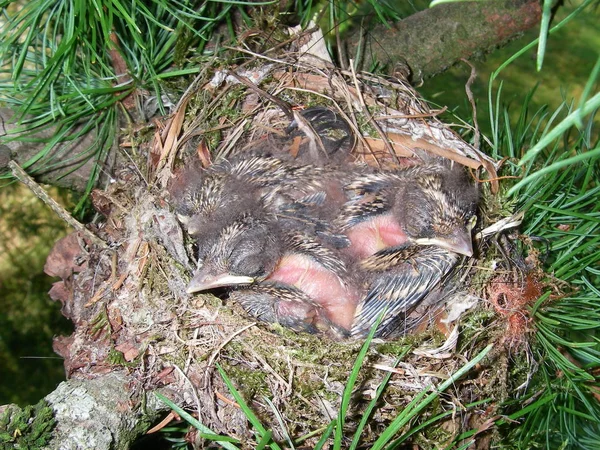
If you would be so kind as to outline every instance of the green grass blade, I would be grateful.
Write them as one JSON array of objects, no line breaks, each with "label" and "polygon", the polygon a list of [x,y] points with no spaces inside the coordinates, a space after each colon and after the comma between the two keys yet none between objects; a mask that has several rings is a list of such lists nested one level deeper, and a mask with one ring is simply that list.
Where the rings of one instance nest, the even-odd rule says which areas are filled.
[{"label": "green grass blade", "polygon": [[553,0],[544,0],[542,8],[542,16],[541,20],[537,55],[536,66],[538,72],[541,71],[545,54],[547,41],[549,25],[552,13]]},{"label": "green grass blade", "polygon": [[324,432],[322,436],[317,443],[314,450],[321,450],[331,435],[332,434],[337,422],[336,420],[332,420],[327,427]]},{"label": "green grass blade", "polygon": [[[589,114],[600,107],[600,93],[598,93],[586,102],[586,103],[581,109],[569,114],[566,118],[549,131],[535,146],[528,150],[519,163],[522,165],[532,160],[545,148],[553,141],[561,136],[576,123],[577,119],[581,114],[585,115]],[[508,195],[514,194],[518,189],[524,185],[524,180],[518,183],[509,190]]]},{"label": "green grass blade", "polygon": [[[249,421],[258,433],[259,442],[269,442],[268,446],[274,450],[281,450],[278,444],[271,440],[271,432],[266,430],[256,415],[245,401],[244,399],[234,386],[232,382],[218,363],[216,365],[217,369],[235,400],[240,406],[240,407]],[[268,439],[265,441],[267,435],[268,435]]]},{"label": "green grass blade", "polygon": [[348,381],[345,386],[340,407],[338,414],[335,432],[334,449],[337,450],[341,449],[343,437],[343,428],[346,414],[348,410],[350,402],[356,381],[363,362],[371,343],[377,329],[384,317],[387,311],[386,307],[379,316],[377,321],[372,327],[360,350],[352,369]]},{"label": "green grass blade", "polygon": [[[363,414],[360,422],[355,431],[353,439],[349,449],[350,450],[356,449],[359,444],[361,435],[381,397],[393,373],[392,371],[388,371],[380,383],[373,398],[369,403]],[[393,365],[394,369],[400,361],[406,356],[411,349],[411,347],[407,347],[396,360]]]},{"label": "green grass blade", "polygon": [[229,450],[238,450],[238,447],[231,443],[239,443],[239,441],[230,437],[217,435],[191,415],[163,395],[157,392],[153,392],[155,396],[164,403],[181,417],[193,426],[200,431],[202,437],[220,443],[220,445]]},{"label": "green grass blade", "polygon": [[290,436],[286,426],[283,418],[271,400],[263,395],[263,400],[267,403],[273,412],[280,426],[285,439],[288,443],[290,449],[295,450],[295,447]]},{"label": "green grass blade", "polygon": [[373,450],[381,450],[409,421],[415,417],[427,406],[444,391],[468,372],[486,356],[493,347],[493,343],[484,348],[481,352],[445,381],[434,391],[421,401],[425,394],[425,391],[416,396],[414,400],[410,402],[406,409],[408,413],[399,415],[388,427],[375,442],[371,448]]}]

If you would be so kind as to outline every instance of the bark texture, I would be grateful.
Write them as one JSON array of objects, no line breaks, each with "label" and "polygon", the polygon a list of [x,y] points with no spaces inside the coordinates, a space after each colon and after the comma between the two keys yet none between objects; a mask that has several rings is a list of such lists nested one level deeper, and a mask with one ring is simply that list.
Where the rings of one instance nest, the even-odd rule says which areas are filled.
[{"label": "bark texture", "polygon": [[60,384],[46,399],[54,410],[56,422],[51,441],[47,448],[51,450],[80,450],[87,449],[104,450],[129,448],[132,442],[156,415],[156,411],[149,405],[142,411],[138,400],[134,400],[130,385],[131,381],[124,373],[114,372],[92,379],[72,379]]},{"label": "bark texture", "polygon": [[[537,25],[541,18],[541,9],[539,0],[496,0],[492,1],[464,2],[440,5],[417,13],[391,26],[378,25],[371,31],[363,60],[366,67],[374,60],[388,65],[392,71],[403,70],[407,65],[413,82],[433,76],[445,70],[463,58],[469,58],[488,53],[514,39],[523,32]],[[352,36],[349,41],[349,55],[356,55],[360,37]]]},{"label": "bark texture", "polygon": [[[97,138],[95,133],[91,132],[74,139],[59,143],[51,148],[38,160],[37,155],[41,152],[57,131],[55,127],[49,127],[34,134],[26,140],[13,140],[19,134],[11,135],[18,125],[13,119],[14,113],[10,108],[0,108],[0,158],[0,176],[8,170],[8,162],[13,159],[39,182],[82,192],[86,189],[87,184],[96,164],[102,167],[99,180],[97,184],[101,185],[113,171],[113,168],[125,163],[124,157],[120,156],[115,144],[109,153],[99,162],[96,157],[89,157],[89,149]],[[30,168],[26,163],[36,161]],[[77,128],[72,135],[77,133]]]}]

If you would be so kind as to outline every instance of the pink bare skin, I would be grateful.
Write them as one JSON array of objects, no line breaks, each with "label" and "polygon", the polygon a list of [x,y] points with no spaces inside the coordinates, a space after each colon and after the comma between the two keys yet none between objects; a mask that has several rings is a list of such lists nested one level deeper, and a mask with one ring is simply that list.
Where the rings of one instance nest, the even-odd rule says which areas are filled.
[{"label": "pink bare skin", "polygon": [[352,244],[346,250],[353,258],[363,259],[374,254],[382,249],[404,245],[407,241],[407,236],[392,214],[384,214],[376,217],[367,221],[362,222],[348,230],[347,235]]},{"label": "pink bare skin", "polygon": [[275,281],[296,287],[301,290],[316,303],[322,306],[329,320],[346,329],[350,329],[353,321],[356,307],[360,299],[358,290],[343,283],[337,275],[324,267],[308,256],[300,254],[290,254],[283,257],[279,264],[268,278],[269,281]]}]

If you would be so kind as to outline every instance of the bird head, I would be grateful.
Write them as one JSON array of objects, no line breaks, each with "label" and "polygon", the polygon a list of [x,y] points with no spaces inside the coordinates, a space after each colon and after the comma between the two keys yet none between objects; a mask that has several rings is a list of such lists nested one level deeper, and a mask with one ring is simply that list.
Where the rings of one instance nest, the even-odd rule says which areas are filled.
[{"label": "bird head", "polygon": [[198,267],[192,279],[187,288],[188,293],[204,291],[220,287],[248,285],[260,281],[270,274],[281,257],[282,248],[279,236],[272,224],[266,221],[257,220],[251,216],[246,215],[224,227],[214,236],[208,244],[204,242],[202,247],[206,250],[199,256]]},{"label": "bird head", "polygon": [[422,174],[411,185],[406,187],[406,191],[397,206],[403,218],[407,235],[416,243],[422,245],[434,245],[450,251],[472,257],[473,251],[471,232],[476,222],[476,212],[478,195],[477,190],[462,170],[448,170],[432,171]]}]

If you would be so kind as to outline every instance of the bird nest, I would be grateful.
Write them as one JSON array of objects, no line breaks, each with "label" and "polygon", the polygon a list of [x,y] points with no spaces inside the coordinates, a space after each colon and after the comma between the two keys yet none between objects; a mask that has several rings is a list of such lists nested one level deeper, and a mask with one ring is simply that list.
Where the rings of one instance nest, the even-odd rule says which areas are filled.
[{"label": "bird nest", "polygon": [[[323,430],[339,412],[344,391],[364,339],[337,340],[254,321],[235,303],[211,294],[191,295],[185,291],[195,264],[193,246],[173,211],[168,189],[183,164],[209,165],[224,159],[236,157],[257,143],[276,142],[280,149],[295,157],[308,137],[287,138],[289,125],[303,108],[325,106],[345,118],[357,139],[350,154],[355,164],[365,164],[387,170],[400,166],[418,150],[465,166],[482,193],[476,229],[475,257],[463,260],[448,286],[453,287],[428,321],[408,335],[392,340],[374,340],[361,363],[344,426],[352,434],[383,379],[392,374],[360,440],[367,446],[420,393],[434,391],[490,343],[496,345],[467,377],[455,381],[413,426],[439,414],[437,427],[419,429],[410,439],[425,448],[439,448],[469,429],[478,429],[482,449],[490,438],[487,425],[509,393],[527,381],[528,370],[524,364],[509,376],[508,348],[515,349],[527,330],[525,308],[540,290],[533,274],[523,282],[505,273],[501,290],[493,283],[496,252],[488,241],[504,228],[515,224],[507,221],[490,228],[500,218],[497,212],[497,163],[467,142],[438,116],[444,111],[431,108],[405,81],[333,69],[330,63],[305,51],[311,46],[310,35],[303,35],[288,44],[286,56],[252,55],[241,67],[204,69],[168,115],[133,131],[120,143],[131,162],[118,170],[107,189],[93,191],[93,204],[104,218],[88,228],[104,243],[93,242],[85,233],[75,233],[58,242],[48,259],[47,271],[63,279],[52,288],[51,297],[63,303],[63,312],[76,326],[72,336],[56,338],[55,350],[64,357],[68,377],[88,379],[119,371],[128,377],[132,401],[140,401],[143,393],[157,390],[187,409],[215,433],[235,437],[251,448],[254,434],[245,413],[216,368],[218,364],[266,428],[274,431],[274,439],[282,442],[287,434],[312,449]],[[189,440],[202,440],[191,432]]]}]

